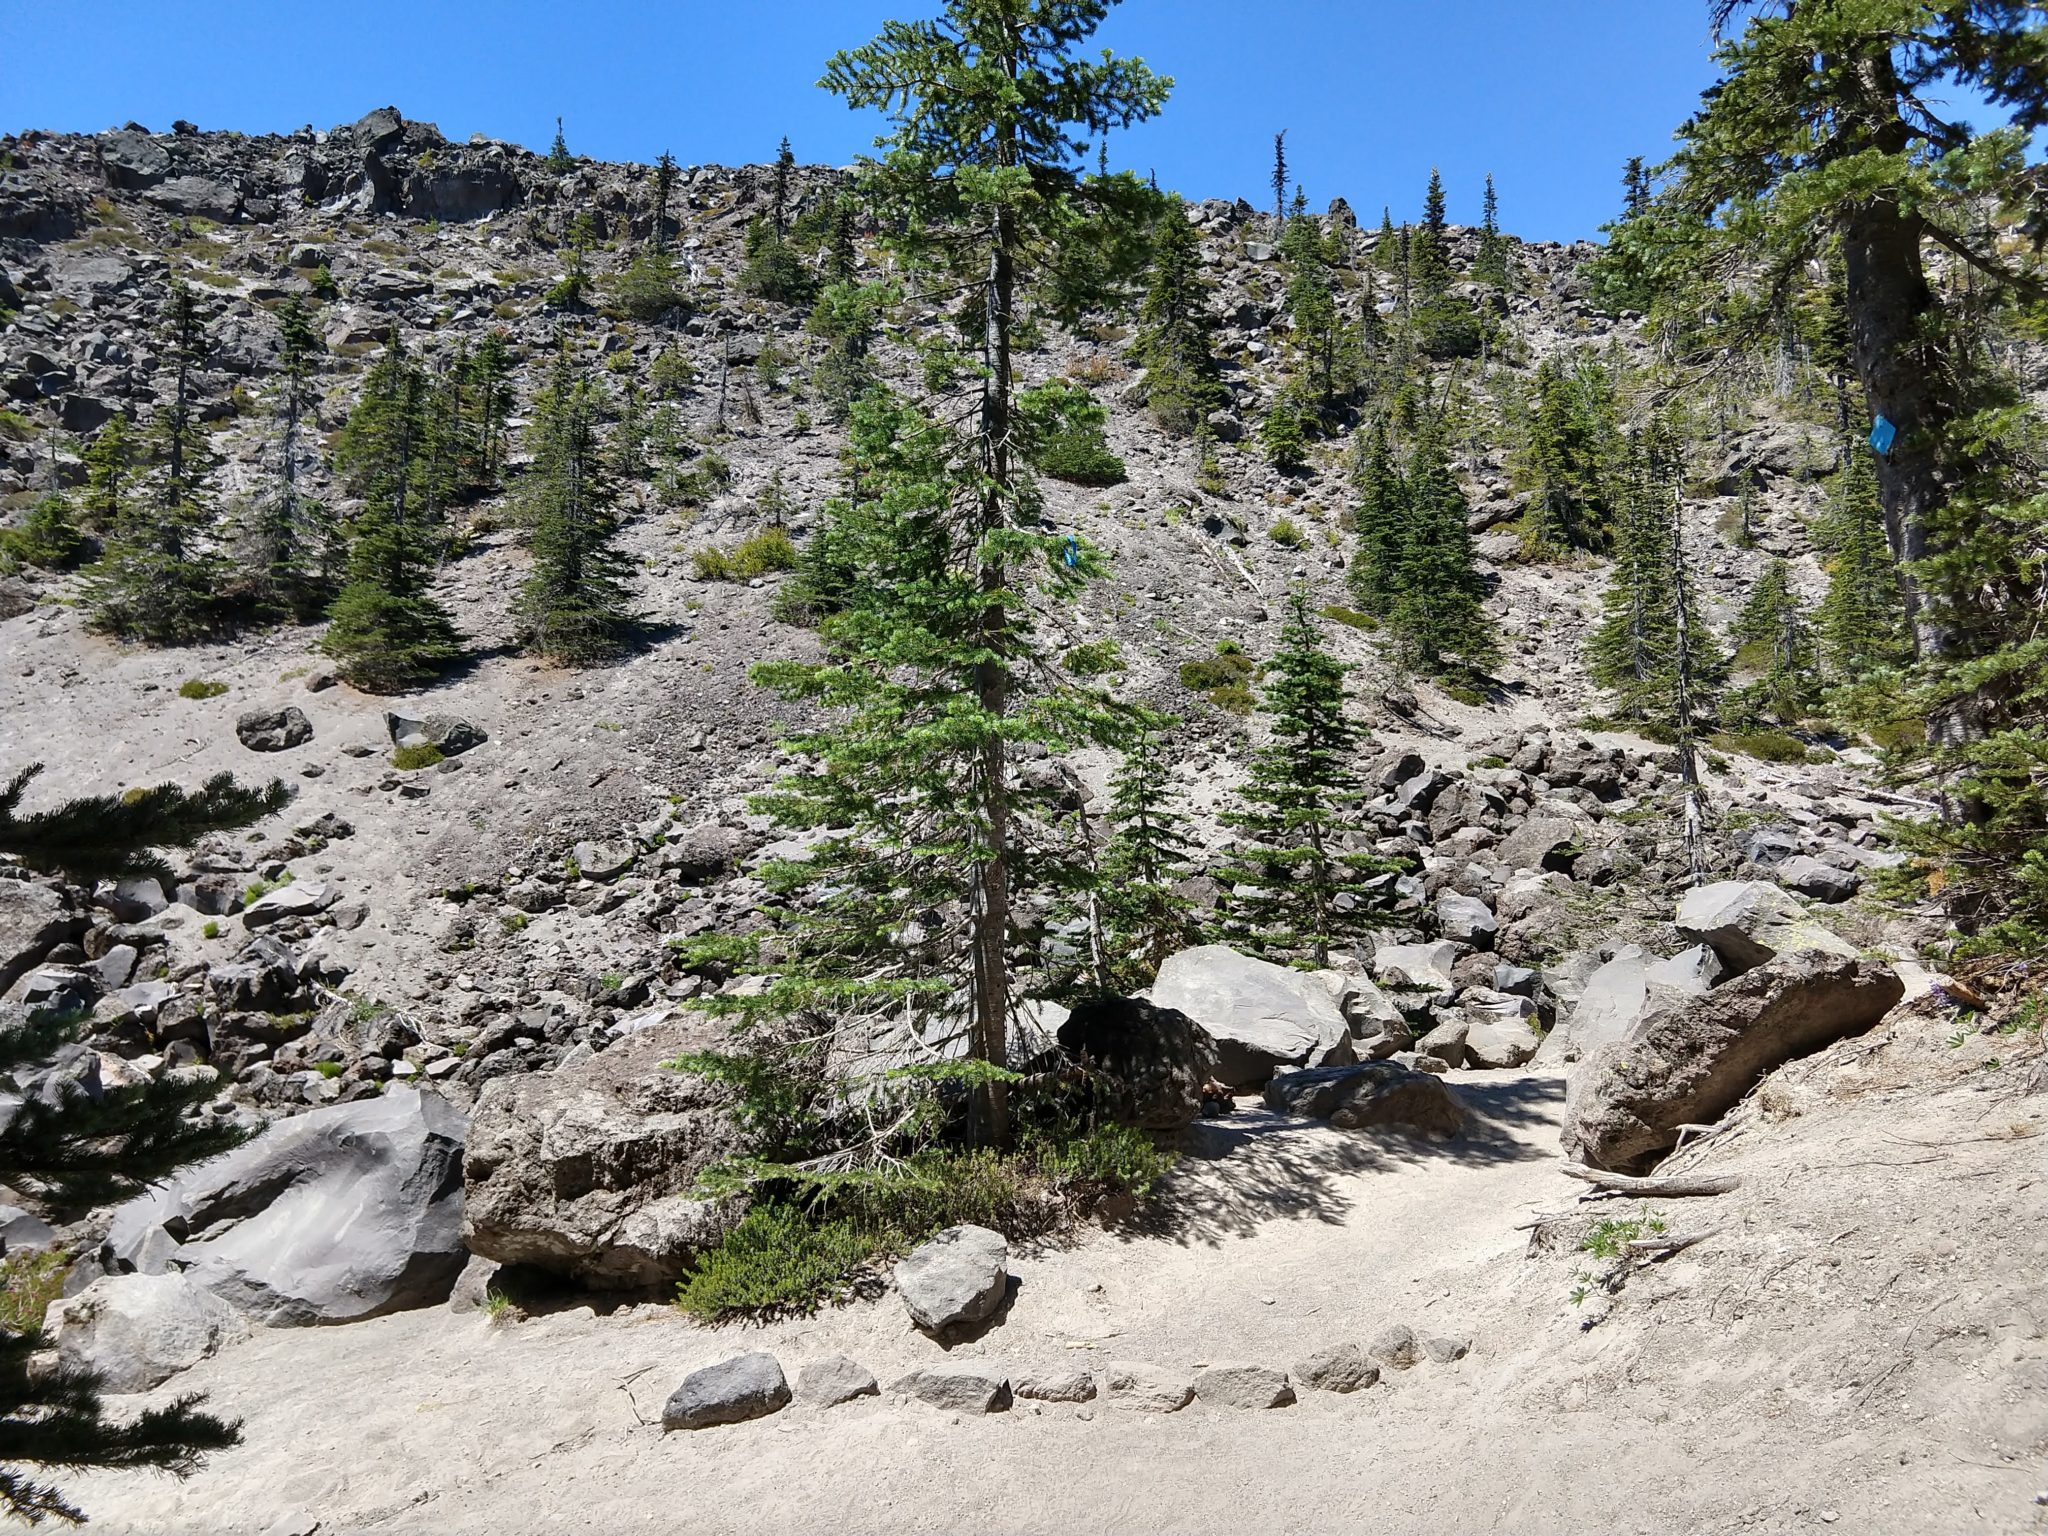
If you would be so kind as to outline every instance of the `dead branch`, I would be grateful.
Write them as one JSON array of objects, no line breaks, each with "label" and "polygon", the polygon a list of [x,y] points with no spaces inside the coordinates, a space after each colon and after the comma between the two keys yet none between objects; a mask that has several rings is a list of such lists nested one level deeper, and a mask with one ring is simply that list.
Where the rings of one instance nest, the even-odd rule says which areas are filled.
[{"label": "dead branch", "polygon": [[1723,1229],[1719,1226],[1687,1233],[1673,1233],[1628,1241],[1625,1248],[1630,1254],[1653,1255],[1662,1258],[1671,1256],[1716,1235]]},{"label": "dead branch", "polygon": [[1593,1199],[1613,1195],[1667,1198],[1720,1195],[1738,1188],[1741,1182],[1739,1175],[1656,1175],[1641,1177],[1617,1174],[1575,1163],[1566,1163],[1561,1170],[1567,1176],[1596,1186],[1596,1191],[1580,1198]]}]

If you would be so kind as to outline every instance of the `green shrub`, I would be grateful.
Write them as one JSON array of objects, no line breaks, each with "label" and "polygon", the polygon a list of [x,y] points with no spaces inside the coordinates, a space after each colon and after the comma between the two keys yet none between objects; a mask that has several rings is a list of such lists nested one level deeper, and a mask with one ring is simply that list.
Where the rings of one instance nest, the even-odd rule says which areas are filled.
[{"label": "green shrub", "polygon": [[220,938],[222,930],[220,923],[214,919],[208,919],[201,927],[202,937],[209,940]]},{"label": "green shrub", "polygon": [[1773,763],[1805,763],[1808,759],[1808,746],[1784,731],[1759,730],[1747,732],[1719,732],[1711,737],[1713,744],[1725,752],[1739,753]]},{"label": "green shrub", "polygon": [[443,761],[445,755],[439,747],[429,741],[415,744],[398,746],[394,749],[391,759],[392,766],[399,771],[414,771],[431,767]]},{"label": "green shrub", "polygon": [[729,552],[708,545],[692,554],[693,572],[699,579],[717,581],[745,581],[767,574],[791,569],[798,563],[799,550],[786,530],[780,527],[770,527],[750,536]]},{"label": "green shrub", "polygon": [[64,1254],[55,1250],[37,1251],[21,1250],[0,1258],[0,1326],[15,1334],[35,1333],[42,1328],[46,1309],[61,1294],[69,1262]]},{"label": "green shrub", "polygon": [[1230,713],[1240,716],[1248,716],[1256,705],[1256,698],[1247,686],[1233,684],[1209,689],[1205,695],[1209,702]]},{"label": "green shrub", "polygon": [[1373,615],[1337,604],[1329,604],[1321,610],[1322,616],[1345,626],[1368,632],[1377,631],[1381,625]]},{"label": "green shrub", "polygon": [[73,521],[70,506],[62,495],[51,494],[38,501],[18,528],[0,530],[0,557],[48,570],[68,570],[80,563],[89,553],[89,543]]},{"label": "green shrub", "polygon": [[1117,671],[1123,666],[1120,643],[1112,637],[1076,645],[1066,653],[1065,662],[1068,671],[1077,676],[1097,676]]},{"label": "green shrub", "polygon": [[1222,687],[1243,686],[1254,672],[1253,664],[1240,653],[1227,653],[1182,663],[1178,674],[1181,684],[1193,691],[1204,692]]},{"label": "green shrub", "polygon": [[1110,450],[1105,434],[1108,412],[1088,389],[1060,379],[1022,392],[1017,399],[1018,422],[1028,460],[1043,473],[1054,478],[1087,487],[1120,484],[1126,477],[1125,464]]},{"label": "green shrub", "polygon": [[1297,550],[1305,546],[1308,541],[1307,537],[1296,523],[1290,518],[1282,517],[1271,526],[1268,533],[1269,538],[1276,544],[1286,549]]},{"label": "green shrub", "polygon": [[754,1207],[717,1247],[703,1256],[694,1272],[680,1284],[677,1300],[683,1310],[708,1322],[745,1314],[782,1310],[814,1311],[880,1251],[874,1236],[845,1220],[818,1220],[793,1204],[765,1204]]},{"label": "green shrub", "polygon": [[193,700],[203,700],[221,696],[230,690],[226,684],[215,680],[186,679],[178,688],[178,695],[182,698]]}]

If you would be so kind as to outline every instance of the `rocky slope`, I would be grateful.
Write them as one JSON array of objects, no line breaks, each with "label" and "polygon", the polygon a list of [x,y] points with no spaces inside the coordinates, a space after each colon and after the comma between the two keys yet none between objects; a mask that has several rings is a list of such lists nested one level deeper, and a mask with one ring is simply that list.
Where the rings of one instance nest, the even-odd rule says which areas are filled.
[{"label": "rocky slope", "polygon": [[[1824,1516],[1830,1425],[1848,1423],[1866,1529],[1952,1529],[1889,1459],[1921,1399],[1968,1376],[1970,1435],[1943,1449],[1961,1460],[2039,1454],[2040,1425],[1997,1406],[2039,1372],[2039,1322],[2003,1333],[2002,1247],[1965,1253],[1969,1294],[1929,1347],[1909,1313],[1935,1290],[1875,1281],[1880,1259],[1946,1197],[1912,1173],[1880,1223],[1878,1178],[1796,1187],[1820,1142],[1876,1146],[1891,1101],[1933,1084],[1921,1128],[1960,1141],[1990,1112],[2030,1126],[2041,1081],[2025,1038],[1986,1046],[1913,963],[1938,927],[1865,897],[1867,873],[1890,860],[1880,818],[1902,807],[1853,743],[1794,764],[1709,754],[1713,909],[1675,910],[1683,866],[1669,752],[1635,736],[1581,727],[1600,705],[1578,659],[1605,574],[1598,562],[1536,567],[1518,561],[1511,422],[1538,360],[1582,346],[1644,356],[1640,334],[1585,301],[1586,247],[1517,245],[1504,346],[1460,375],[1480,422],[1459,452],[1506,658],[1493,693],[1460,697],[1395,676],[1367,631],[1329,627],[1372,733],[1368,842],[1415,859],[1398,924],[1300,995],[1301,1050],[1188,1001],[1252,1090],[1275,1065],[1328,1068],[1362,1056],[1452,1078],[1478,1112],[1459,1176],[1408,1191],[1426,1156],[1264,1113],[1202,1130],[1159,1220],[1066,1255],[1030,1256],[1014,1340],[1051,1355],[1084,1323],[1178,1367],[1249,1354],[1286,1368],[1292,1338],[1365,1332],[1360,1284],[1447,1297],[1479,1343],[1447,1401],[1371,1411],[1368,1429],[1410,1444],[1507,1393],[1499,1434],[1442,1442],[1458,1466],[1486,1468],[1502,1436],[1526,1439],[1465,1508],[1529,1513],[1543,1445],[1587,1477],[1610,1470],[1615,1445],[1590,1432],[1559,1448],[1547,1427],[1623,1390],[1640,1414],[1620,1448],[1651,1457],[1672,1418],[1703,1436],[1756,1413],[1796,1417],[1791,1449],[1740,1440],[1797,1491],[1694,1498],[1558,1496],[1586,1528],[1789,1525]],[[90,1009],[92,1038],[55,1078],[215,1068],[222,1090],[209,1113],[251,1120],[425,1090],[479,1116],[469,1132],[469,1246],[615,1283],[659,1279],[713,1227],[679,1192],[726,1135],[716,1112],[658,1066],[707,1028],[679,1006],[712,982],[675,966],[667,939],[746,926],[767,893],[751,872],[778,834],[744,802],[773,773],[786,709],[744,681],[749,662],[805,652],[810,635],[772,618],[773,584],[698,581],[689,552],[755,531],[773,482],[801,539],[836,485],[838,440],[804,398],[802,315],[737,292],[744,225],[766,205],[763,169],[687,168],[671,208],[695,303],[676,329],[579,316],[612,378],[645,381],[664,349],[689,358],[682,422],[730,464],[730,482],[700,506],[636,484],[625,536],[654,641],[618,667],[566,673],[515,655],[506,607],[526,564],[499,505],[482,505],[440,583],[473,654],[422,696],[374,699],[332,682],[311,628],[274,628],[179,650],[124,648],[85,630],[73,579],[30,570],[0,580],[0,773],[44,761],[42,796],[279,771],[298,795],[275,821],[196,851],[175,883],[79,891],[0,874],[0,984],[9,1005]],[[0,504],[10,517],[81,474],[75,443],[118,411],[145,418],[164,391],[157,316],[173,275],[199,289],[215,346],[201,388],[230,506],[260,490],[276,452],[265,400],[279,298],[314,300],[325,343],[320,428],[336,429],[391,328],[431,358],[501,329],[524,360],[547,356],[571,216],[592,213],[608,238],[589,258],[600,290],[650,233],[648,168],[581,163],[564,176],[510,144],[451,144],[387,108],[327,133],[28,135],[0,142]],[[1123,689],[1181,714],[1174,769],[1209,849],[1258,728],[1180,681],[1223,638],[1267,656],[1290,579],[1345,602],[1343,445],[1301,475],[1279,475],[1243,439],[1278,386],[1278,273],[1267,222],[1240,203],[1196,207],[1232,405],[1216,417],[1221,483],[1130,403],[1123,316],[1045,336],[1020,362],[1024,379],[1081,378],[1103,395],[1129,480],[1101,491],[1047,483],[1047,519],[1101,544],[1115,568],[1049,641],[1117,640]],[[1511,1218],[1562,1197],[1548,1166],[1565,1116],[1556,1066],[1609,1085],[1573,1127],[1645,1123],[1621,1041],[1683,1039],[1687,1059],[1721,1050],[1790,987],[1835,985],[1889,1002],[1909,993],[1868,1057],[1854,1041],[1778,1071],[1784,1102],[1746,1090],[1789,1053],[1727,1054],[1711,1114],[1769,1182],[1741,1197],[1741,1235],[1598,1299],[1598,1333],[1567,1300],[1580,1232],[1567,1220],[1525,1259]],[[1836,433],[1792,371],[1718,380],[1697,404],[1728,422],[1691,504],[1711,611],[1724,620],[1773,553],[1819,584],[1805,535]],[[636,1350],[710,1360],[718,1345],[670,1316],[613,1334],[587,1317],[478,1336],[474,1320],[415,1313],[356,1327],[438,1372],[421,1402],[474,1401],[478,1338],[534,1393],[587,1354],[550,1455],[572,1456],[578,1506],[630,1508],[646,1469],[615,1459],[613,1374]],[[490,1499],[396,1447],[412,1431],[385,1416],[372,1435],[391,1455],[359,1491],[278,1469],[268,1430],[233,1467],[232,1519],[253,1530],[300,1510],[405,1530],[419,1500],[462,1500],[495,1529],[532,1494],[522,1472],[458,1434],[421,1443],[485,1460]],[[349,1380],[337,1414],[369,1413],[330,1344],[235,1344],[193,1376],[254,1417],[274,1358]],[[919,1365],[883,1312],[778,1332],[775,1346]],[[1802,1347],[1827,1391],[1777,1381],[1721,1323],[1727,1305],[1774,1334],[1829,1323]],[[2006,1221],[2026,1187],[2027,1133],[2011,1131],[2012,1156],[1941,1217]],[[1842,1316],[1853,1248],[1856,1303],[1923,1365],[1883,1388]],[[202,1482],[181,1498],[111,1487],[134,1529],[190,1529],[209,1507]],[[887,1497],[917,1530],[964,1523],[917,1493],[923,1463],[886,1462]],[[417,1218],[394,1218],[340,1261],[381,1274],[408,1266]],[[1201,1484],[1212,1429],[1190,1445],[1134,1434],[1128,1451]],[[758,1425],[705,1465],[772,1500]],[[1401,1215],[1366,1274],[1341,1244],[1347,1212]],[[1359,1425],[1318,1408],[1290,1456],[1355,1446]],[[1735,1294],[1731,1274],[1783,1255],[1821,1278]],[[1699,1384],[1651,1344],[1672,1318],[1698,1357],[1706,1407],[1673,1407]],[[1006,1453],[1048,1475],[1082,1450],[1068,1426]],[[1302,1462],[1292,1520],[1352,1507]],[[131,1233],[102,1250],[110,1267],[162,1265],[160,1239]],[[395,771],[391,745],[422,736],[448,749],[433,771]],[[1457,1481],[1434,1468],[1402,1516],[1413,1529]],[[863,1444],[901,1439],[902,1403],[860,1420]],[[1261,1525],[1184,1499],[1188,1529]],[[969,1503],[994,1528],[1032,1529],[981,1490]],[[1741,488],[1753,495],[1754,547],[1728,537]],[[842,173],[801,170],[801,202],[823,198]],[[1100,795],[1108,762],[1082,758],[1082,793]],[[2002,1493],[1991,1529],[2028,1529]],[[184,1292],[149,1304],[213,1312]]]}]

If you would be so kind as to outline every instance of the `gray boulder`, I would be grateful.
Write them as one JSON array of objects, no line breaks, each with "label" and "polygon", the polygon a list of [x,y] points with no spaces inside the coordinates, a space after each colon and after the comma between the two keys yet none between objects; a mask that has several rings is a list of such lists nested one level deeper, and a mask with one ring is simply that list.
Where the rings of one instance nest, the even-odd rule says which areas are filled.
[{"label": "gray boulder", "polygon": [[120,1393],[145,1392],[251,1332],[248,1324],[229,1304],[182,1273],[102,1275],[76,1294],[51,1303],[44,1319],[45,1334],[63,1366],[96,1372],[109,1392]]},{"label": "gray boulder", "polygon": [[1626,1038],[1647,1012],[1671,999],[1703,995],[1723,973],[1719,959],[1703,944],[1666,960],[1654,959],[1635,944],[1620,946],[1613,957],[1590,976],[1576,1006],[1543,1041],[1534,1058],[1543,1065],[1579,1061],[1601,1046]]},{"label": "gray boulder", "polygon": [[879,1386],[872,1372],[846,1356],[836,1355],[807,1364],[801,1371],[796,1390],[798,1398],[810,1406],[821,1408],[836,1406],[866,1396],[878,1396]]},{"label": "gray boulder", "polygon": [[1536,1005],[1528,998],[1484,988],[1469,988],[1461,995],[1458,1003],[1466,1024],[1465,1051],[1468,1065],[1496,1069],[1519,1067],[1535,1056],[1542,1039],[1535,1027]]},{"label": "gray boulder", "polygon": [[657,1022],[576,1064],[551,1073],[516,1072],[488,1080],[478,1098],[465,1159],[465,1235],[471,1250],[505,1263],[529,1264],[599,1289],[671,1285],[686,1273],[699,1252],[723,1238],[732,1213],[689,1194],[700,1172],[740,1146],[724,1093],[701,1079],[667,1068],[666,1062],[709,1043],[702,1023]]},{"label": "gray boulder", "polygon": [[394,747],[433,746],[445,756],[452,757],[472,749],[488,740],[486,733],[473,724],[457,716],[442,714],[429,715],[423,719],[413,719],[387,711],[385,718],[387,732]]},{"label": "gray boulder", "polygon": [[980,1226],[962,1225],[945,1229],[914,1249],[894,1267],[894,1282],[915,1324],[933,1334],[982,1322],[993,1316],[1006,1297],[1008,1278],[1008,1244],[1001,1234]]},{"label": "gray boulder", "polygon": [[664,1430],[694,1430],[743,1422],[773,1414],[791,1402],[791,1391],[775,1356],[757,1351],[690,1373],[669,1397],[663,1406],[662,1421]]},{"label": "gray boulder", "polygon": [[145,132],[130,128],[101,134],[96,142],[99,160],[110,185],[123,190],[139,190],[157,185],[168,177],[172,168],[171,156]]},{"label": "gray boulder", "polygon": [[1344,1394],[1375,1385],[1379,1378],[1379,1369],[1356,1344],[1345,1343],[1319,1352],[1298,1363],[1293,1370],[1292,1377],[1311,1389]]},{"label": "gray boulder", "polygon": [[1904,985],[1890,968],[1842,956],[1811,952],[1780,956],[1704,994],[1664,1003],[1639,1022],[1624,1041],[1604,1045],[1589,1056],[1568,1088],[1563,1142],[1568,1153],[1596,1167],[1630,1172],[1649,1165],[1675,1145],[1681,1125],[1712,1123],[1739,1101],[1766,1071],[1869,1028],[1903,997]]},{"label": "gray boulder", "polygon": [[1090,1372],[1081,1370],[1053,1370],[1018,1375],[1012,1378],[1012,1389],[1016,1397],[1046,1402],[1077,1403],[1091,1401],[1097,1396],[1095,1376]]},{"label": "gray boulder", "polygon": [[146,201],[168,213],[203,218],[222,223],[233,221],[241,207],[241,195],[234,185],[216,178],[197,175],[184,175],[169,178],[145,193]]},{"label": "gray boulder", "polygon": [[1082,999],[1056,1030],[1057,1043],[1066,1054],[1094,1070],[1097,1101],[1120,1123],[1164,1135],[1180,1131],[1201,1113],[1204,1086],[1217,1077],[1217,1046],[1208,1033],[1183,1013],[1139,999],[1111,998]]},{"label": "gray boulder", "polygon": [[237,717],[235,729],[241,744],[253,751],[269,753],[287,750],[312,739],[314,732],[310,721],[303,711],[294,705],[279,709],[246,711]]},{"label": "gray boulder", "polygon": [[1719,881],[1688,890],[1679,903],[1675,920],[1680,933],[1692,941],[1707,944],[1735,972],[1745,971],[1784,954],[1813,953],[1853,957],[1856,951],[1850,944],[1811,919],[1797,900],[1775,884],[1759,881]]},{"label": "gray boulder", "polygon": [[574,846],[573,854],[579,873],[584,878],[600,882],[608,882],[617,878],[632,868],[635,860],[634,850],[628,845],[614,842],[581,841]]},{"label": "gray boulder", "polygon": [[1480,950],[1488,949],[1498,926],[1495,916],[1486,903],[1474,897],[1446,888],[1437,895],[1435,907],[1439,930],[1445,939],[1468,944]]},{"label": "gray boulder", "polygon": [[1218,1079],[1233,1086],[1259,1086],[1283,1066],[1334,1066],[1355,1060],[1349,1027],[1326,987],[1307,974],[1243,955],[1225,945],[1208,945],[1179,952],[1165,960],[1152,987],[1151,998],[1156,1005],[1182,1012],[1216,1040]]},{"label": "gray boulder", "polygon": [[1782,860],[1773,872],[1777,880],[1787,888],[1824,903],[1841,903],[1856,895],[1862,884],[1862,876],[1856,870],[1839,868],[1807,855],[1801,854]]},{"label": "gray boulder", "polygon": [[244,908],[241,915],[244,928],[254,931],[285,919],[314,917],[340,902],[341,891],[323,882],[296,881],[264,893]]},{"label": "gray boulder", "polygon": [[940,1409],[983,1414],[1002,1411],[1010,1406],[1012,1394],[1006,1377],[996,1368],[973,1364],[928,1368],[912,1372],[893,1383],[892,1390]]},{"label": "gray boulder", "polygon": [[1215,1406],[1245,1409],[1270,1409],[1294,1404],[1296,1396],[1286,1372],[1256,1364],[1225,1364],[1202,1369],[1191,1384],[1199,1401]]},{"label": "gray boulder", "polygon": [[1411,1327],[1400,1324],[1392,1324],[1381,1330],[1367,1346],[1367,1353],[1382,1365],[1399,1370],[1406,1370],[1419,1363],[1424,1357],[1424,1347]]},{"label": "gray boulder", "polygon": [[76,908],[61,889],[33,881],[0,878],[0,993],[6,992],[24,975],[39,966],[55,947],[81,937],[90,923],[87,915]]},{"label": "gray boulder", "polygon": [[1454,985],[1451,974],[1459,956],[1459,946],[1443,939],[1424,943],[1380,945],[1373,954],[1373,975],[1384,984],[1413,987],[1448,992]]},{"label": "gray boulder", "polygon": [[1463,1128],[1464,1110],[1454,1091],[1431,1074],[1415,1071],[1391,1061],[1375,1061],[1339,1067],[1278,1073],[1267,1086],[1264,1097],[1267,1107],[1278,1112],[1328,1120],[1340,1128],[1401,1128],[1439,1136],[1456,1136]]},{"label": "gray boulder", "polygon": [[1550,871],[1569,872],[1573,849],[1577,848],[1584,829],[1580,823],[1563,817],[1538,815],[1529,817],[1503,840],[1498,851],[1499,861],[1512,871]]},{"label": "gray boulder", "polygon": [[463,1264],[461,1163],[466,1123],[460,1111],[441,1098],[395,1088],[380,1096],[320,1109],[272,1125],[250,1142],[214,1161],[189,1169],[116,1210],[105,1249],[109,1273],[179,1271],[259,1323],[285,1326],[349,1321],[444,1301]]}]

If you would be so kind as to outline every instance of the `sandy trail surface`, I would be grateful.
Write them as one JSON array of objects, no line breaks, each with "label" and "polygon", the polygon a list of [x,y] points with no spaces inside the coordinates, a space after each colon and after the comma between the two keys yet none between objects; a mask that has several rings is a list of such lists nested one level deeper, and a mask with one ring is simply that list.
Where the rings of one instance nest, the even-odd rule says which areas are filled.
[{"label": "sandy trail surface", "polygon": [[[1681,1258],[1638,1286],[1647,1314],[1593,1328],[1570,1300],[1571,1262],[1528,1259],[1518,1222],[1569,1205],[1577,1190],[1556,1171],[1562,1077],[1533,1073],[1454,1074],[1482,1123],[1449,1146],[1389,1143],[1249,1111],[1203,1129],[1159,1216],[1138,1230],[1096,1231],[1069,1248],[1013,1255],[1014,1300],[999,1324],[951,1353],[1017,1370],[1146,1361],[1188,1377],[1202,1364],[1244,1360],[1278,1366],[1395,1323],[1472,1340],[1465,1360],[1386,1372],[1380,1385],[1347,1397],[1304,1391],[1297,1406],[1260,1413],[1196,1405],[1167,1416],[1104,1405],[1017,1405],[1005,1414],[965,1418],[892,1397],[889,1382],[947,1355],[910,1327],[894,1294],[766,1328],[706,1330],[667,1307],[563,1311],[508,1325],[434,1309],[339,1328],[262,1332],[175,1381],[246,1419],[246,1443],[183,1484],[156,1477],[90,1475],[74,1485],[99,1529],[142,1533],[897,1532],[1670,1532],[1833,1528],[1878,1532],[2038,1529],[2024,1468],[1894,1451],[1929,1441],[1910,1400],[1878,1422],[1787,1410],[1783,1394],[1822,1394],[1782,1349],[1754,1338],[1733,1383],[1692,1355],[1753,1325],[1697,1315],[1703,1259]],[[773,1350],[793,1383],[806,1361],[843,1351],[876,1372],[883,1397],[693,1434],[663,1434],[660,1403],[689,1370],[749,1349]]]}]

